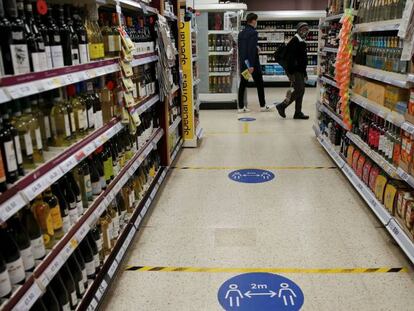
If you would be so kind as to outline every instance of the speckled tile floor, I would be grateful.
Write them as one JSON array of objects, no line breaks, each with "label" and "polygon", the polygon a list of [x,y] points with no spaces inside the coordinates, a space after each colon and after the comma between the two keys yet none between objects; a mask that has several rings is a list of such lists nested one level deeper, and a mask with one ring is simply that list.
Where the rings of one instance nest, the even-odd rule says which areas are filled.
[{"label": "speckled tile floor", "polygon": [[[412,266],[356,192],[334,165],[315,139],[311,127],[313,121],[282,120],[273,113],[259,113],[256,93],[249,88],[248,98],[253,112],[248,115],[258,120],[249,124],[249,131],[246,135],[234,111],[202,111],[201,118],[206,135],[200,148],[183,151],[151,210],[142,229],[133,242],[123,265],[258,268],[304,268],[409,267],[409,273],[377,274],[320,274],[282,273],[301,287],[305,300],[302,310],[414,310],[414,284]],[[121,271],[103,303],[102,310],[166,310],[201,311],[222,310],[216,297],[220,284],[239,273],[143,272]],[[240,167],[266,167],[277,175],[273,181],[262,184],[239,184],[228,179],[229,172]],[[314,118],[315,89],[308,89],[303,110]],[[281,101],[285,89],[266,89],[268,102]],[[311,169],[316,166],[324,169]],[[191,167],[184,170],[179,167]]]}]

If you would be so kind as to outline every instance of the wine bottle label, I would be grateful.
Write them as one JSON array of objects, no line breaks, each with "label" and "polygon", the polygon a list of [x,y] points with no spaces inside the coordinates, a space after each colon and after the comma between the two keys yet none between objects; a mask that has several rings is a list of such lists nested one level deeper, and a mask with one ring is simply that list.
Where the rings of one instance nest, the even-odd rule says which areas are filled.
[{"label": "wine bottle label", "polygon": [[14,73],[15,75],[20,74],[29,73],[30,71],[30,66],[28,48],[26,44],[16,44],[14,45],[10,45],[10,48]]},{"label": "wine bottle label", "polygon": [[83,267],[82,271],[81,269],[82,274],[82,278],[83,284],[86,284],[88,280],[87,281],[87,276],[86,267]]},{"label": "wine bottle label", "polygon": [[32,67],[33,65],[33,71],[36,72],[47,70],[47,63],[46,56],[46,52],[39,52],[35,53],[31,53]]},{"label": "wine bottle label", "polygon": [[127,221],[126,214],[126,210],[125,210],[121,212],[121,216],[120,217],[122,220],[122,228],[128,220]]},{"label": "wine bottle label", "polygon": [[112,234],[110,228],[111,227],[109,223],[107,227],[107,228],[103,230],[103,244],[107,250],[111,248],[111,244]]},{"label": "wine bottle label", "polygon": [[98,196],[101,192],[102,191],[101,186],[101,182],[99,181],[95,182],[92,182],[92,192],[94,196]]},{"label": "wine bottle label", "polygon": [[103,119],[102,110],[99,110],[94,113],[95,122],[94,125],[95,123],[95,128],[98,129],[102,127],[103,125]]},{"label": "wine bottle label", "polygon": [[[79,53],[80,63],[83,64],[88,63],[89,61],[89,53],[88,44],[79,44]],[[85,41],[83,40],[82,40],[83,42]]]},{"label": "wine bottle label", "polygon": [[46,251],[43,239],[43,237],[38,237],[40,238],[32,239],[31,242],[31,246],[33,253],[34,258],[37,259],[41,259],[46,255]]},{"label": "wine bottle label", "polygon": [[82,295],[84,294],[85,290],[85,288],[83,280],[80,280],[78,283],[79,290],[79,294]]},{"label": "wine bottle label", "polygon": [[18,259],[12,262],[6,264],[7,269],[9,274],[10,280],[13,285],[18,283],[25,279],[25,272],[22,258],[20,256]]},{"label": "wine bottle label", "polygon": [[15,136],[14,137],[14,142],[16,150],[17,163],[19,164],[19,165],[23,163],[22,153],[21,148],[19,137],[17,135]]},{"label": "wine bottle label", "polygon": [[74,112],[71,112],[70,115],[71,131],[73,133],[75,133],[77,130],[75,120],[75,116]]},{"label": "wine bottle label", "polygon": [[63,217],[62,216],[63,229],[64,233],[67,233],[70,229],[71,225],[70,216],[68,215]]},{"label": "wine bottle label", "polygon": [[31,246],[28,247],[28,248],[21,250],[20,249],[21,258],[22,258],[25,271],[31,270],[35,265],[35,261]]},{"label": "wine bottle label", "polygon": [[77,208],[79,217],[81,215],[83,215],[84,210],[82,200],[77,198]]},{"label": "wine bottle label", "polygon": [[112,219],[113,229],[112,238],[117,238],[119,234],[120,226],[119,216],[117,215],[113,218]]},{"label": "wine bottle label", "polygon": [[100,265],[100,260],[99,255],[98,253],[94,255],[94,259],[95,267],[99,267]]},{"label": "wine bottle label", "polygon": [[105,54],[104,49],[104,44],[102,43],[95,44],[93,43],[89,43],[89,52],[90,58],[91,60],[95,60],[101,58],[103,58]]},{"label": "wine bottle label", "polygon": [[104,176],[100,176],[100,181],[101,189],[105,189],[106,187],[106,181]]},{"label": "wine bottle label", "polygon": [[71,305],[74,306],[72,307],[77,306],[78,302],[76,291],[72,291],[74,292],[70,293]]},{"label": "wine bottle label", "polygon": [[109,156],[107,160],[104,163],[104,170],[105,180],[108,181],[111,179],[112,173],[112,158]]},{"label": "wine bottle label", "polygon": [[54,35],[54,37],[53,38],[56,43],[60,43],[61,42],[61,38],[60,35]]},{"label": "wine bottle label", "polygon": [[80,110],[77,112],[78,120],[78,126],[80,130],[85,130],[87,129],[86,122],[87,124],[87,120],[85,118],[85,110]]},{"label": "wine bottle label", "polygon": [[65,134],[67,138],[71,136],[71,130],[69,116],[68,114],[64,114],[64,122]]},{"label": "wine bottle label", "polygon": [[50,213],[52,218],[54,230],[57,230],[62,228],[63,226],[63,222],[60,211],[60,207],[61,206],[57,205],[56,206],[52,208],[51,206],[50,211]]},{"label": "wine bottle label", "polygon": [[1,273],[0,274],[0,298],[2,298],[11,293],[12,287],[7,269]]},{"label": "wine bottle label", "polygon": [[66,304],[61,306],[62,311],[71,311],[70,303],[69,302]]},{"label": "wine bottle label", "polygon": [[114,176],[118,175],[119,171],[119,166],[118,161],[113,161],[113,170]]},{"label": "wine bottle label", "polygon": [[5,152],[7,168],[8,172],[15,172],[17,169],[17,161],[16,154],[14,148],[13,140],[9,140],[11,141],[4,142],[3,144]]},{"label": "wine bottle label", "polygon": [[79,56],[79,50],[76,48],[72,48],[72,65],[79,65],[80,61]]},{"label": "wine bottle label", "polygon": [[33,155],[33,147],[31,138],[30,133],[26,133],[25,135],[24,133],[25,150],[26,155],[29,156]]},{"label": "wine bottle label", "polygon": [[71,224],[73,224],[77,222],[79,218],[77,206],[76,202],[72,202],[74,203],[70,203],[69,214]]},{"label": "wine bottle label", "polygon": [[49,119],[49,116],[44,116],[44,120],[43,121],[45,130],[46,138],[48,139],[52,137]]},{"label": "wine bottle label", "polygon": [[43,149],[41,133],[40,128],[36,128],[38,129],[35,129],[35,133],[37,148],[38,150],[42,150]]},{"label": "wine bottle label", "polygon": [[129,195],[129,201],[130,205],[128,206],[132,208],[135,201],[135,195],[134,191],[131,191]]},{"label": "wine bottle label", "polygon": [[54,234],[54,229],[53,220],[50,214],[50,212],[45,218],[46,232],[51,238]]},{"label": "wine bottle label", "polygon": [[[53,68],[63,67],[64,65],[63,53],[62,46],[60,45],[53,45],[55,46],[51,46],[51,52]],[[59,35],[59,39],[60,41],[60,37]]]},{"label": "wine bottle label", "polygon": [[90,276],[95,274],[95,263],[92,257],[92,261],[88,262],[85,262],[85,266],[87,275]]},{"label": "wine bottle label", "polygon": [[96,242],[97,247],[98,251],[98,253],[102,251],[103,244],[103,240],[101,236],[98,240],[95,240]]},{"label": "wine bottle label", "polygon": [[15,40],[23,40],[24,36],[24,35],[23,31],[12,31],[12,39]]},{"label": "wine bottle label", "polygon": [[47,65],[47,69],[52,69],[53,67],[52,57],[52,53],[51,46],[47,46],[49,45],[45,46],[46,57]]},{"label": "wine bottle label", "polygon": [[88,118],[89,128],[93,128],[95,125],[95,119],[93,109],[93,108],[92,106],[89,110],[88,108],[87,114],[88,112]]},{"label": "wine bottle label", "polygon": [[85,195],[88,201],[92,201],[93,199],[93,194],[92,185],[90,177],[90,175],[84,175],[84,183]]}]

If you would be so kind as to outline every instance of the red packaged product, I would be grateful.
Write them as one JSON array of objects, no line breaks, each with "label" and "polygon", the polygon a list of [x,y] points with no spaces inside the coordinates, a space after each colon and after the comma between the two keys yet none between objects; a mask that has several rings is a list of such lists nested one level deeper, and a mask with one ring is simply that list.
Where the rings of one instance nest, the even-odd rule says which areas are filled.
[{"label": "red packaged product", "polygon": [[358,160],[356,171],[357,176],[361,179],[362,179],[363,172],[363,168],[366,161],[366,159],[365,155],[361,155]]},{"label": "red packaged product", "polygon": [[363,170],[362,178],[363,182],[367,185],[369,184],[369,180],[370,174],[372,167],[373,164],[372,163],[370,160],[367,160],[364,165]]},{"label": "red packaged product", "polygon": [[358,161],[360,156],[361,156],[361,152],[358,150],[357,149],[354,153],[353,157],[353,161],[352,166],[353,169],[356,173]]},{"label": "red packaged product", "polygon": [[369,180],[369,186],[371,190],[375,193],[376,180],[378,175],[380,174],[380,168],[376,166],[374,166],[371,170]]}]

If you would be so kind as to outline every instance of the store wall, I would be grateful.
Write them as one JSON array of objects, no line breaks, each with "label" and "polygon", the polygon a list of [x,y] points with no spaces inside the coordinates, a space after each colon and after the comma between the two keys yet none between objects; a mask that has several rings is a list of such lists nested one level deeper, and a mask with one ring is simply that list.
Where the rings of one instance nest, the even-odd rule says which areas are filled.
[{"label": "store wall", "polygon": [[249,11],[265,11],[286,10],[325,10],[327,6],[328,0],[245,0]]}]

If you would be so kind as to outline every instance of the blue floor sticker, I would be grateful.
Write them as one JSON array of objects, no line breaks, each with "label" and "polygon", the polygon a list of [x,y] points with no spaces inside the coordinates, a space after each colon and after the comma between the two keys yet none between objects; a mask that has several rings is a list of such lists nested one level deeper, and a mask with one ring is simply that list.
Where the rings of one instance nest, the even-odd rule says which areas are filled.
[{"label": "blue floor sticker", "polygon": [[266,273],[246,273],[234,277],[223,283],[218,292],[218,299],[222,307],[227,311],[235,310],[240,311],[295,311],[300,310],[304,302],[304,294],[298,285],[289,279],[276,274]]},{"label": "blue floor sticker", "polygon": [[262,183],[270,181],[274,179],[275,175],[271,172],[266,170],[256,169],[244,169],[240,170],[237,170],[232,172],[228,175],[230,179],[237,182],[246,183]]},{"label": "blue floor sticker", "polygon": [[251,117],[245,117],[237,119],[242,122],[249,122],[256,121],[256,119]]}]

